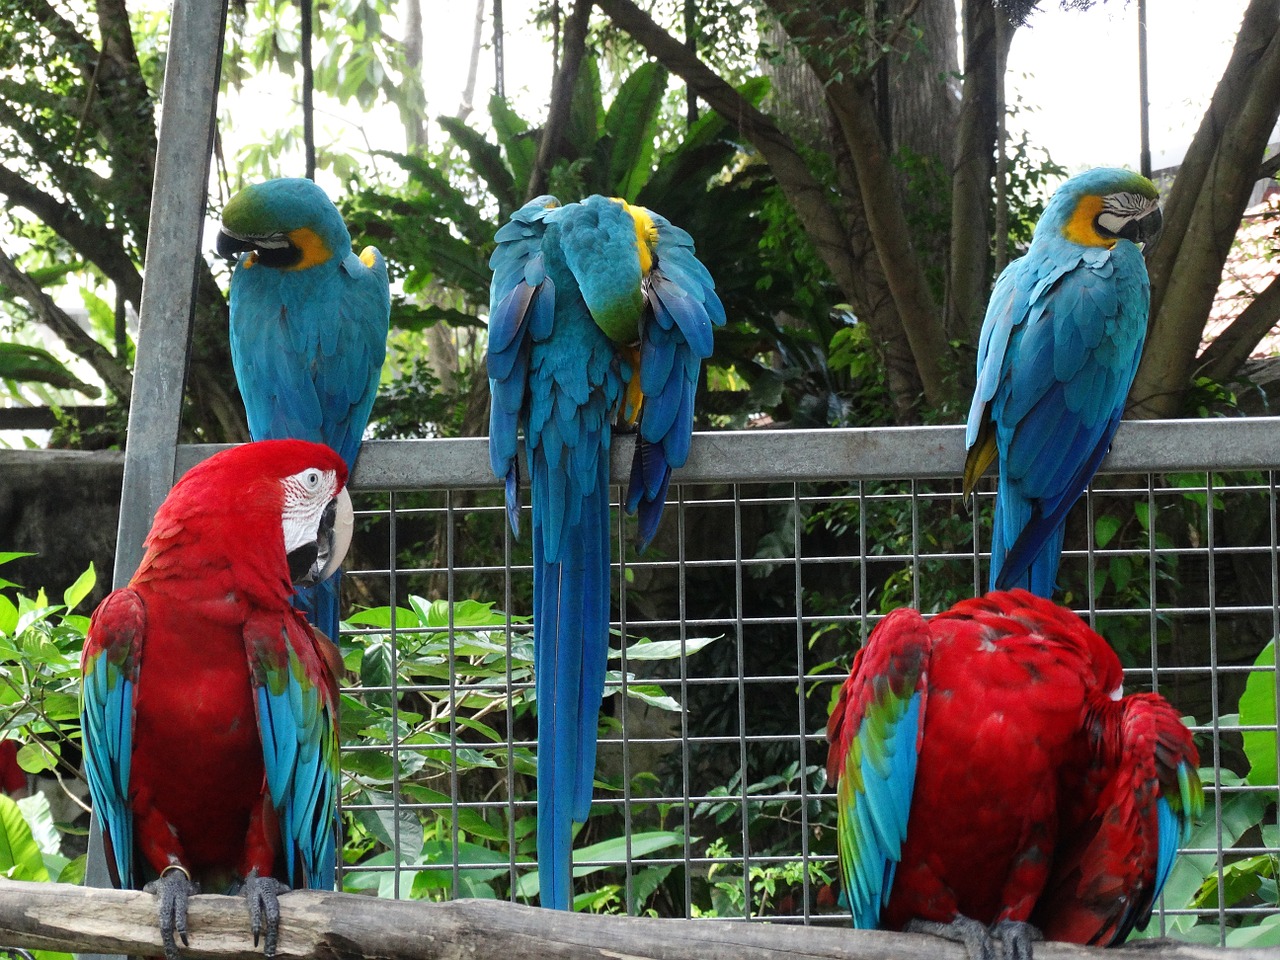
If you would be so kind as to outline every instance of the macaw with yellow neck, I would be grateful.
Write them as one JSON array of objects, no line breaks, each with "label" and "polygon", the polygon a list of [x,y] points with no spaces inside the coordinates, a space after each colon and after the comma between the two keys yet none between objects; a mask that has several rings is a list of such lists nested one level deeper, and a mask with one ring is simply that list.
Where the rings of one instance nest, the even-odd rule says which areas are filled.
[{"label": "macaw with yellow neck", "polygon": [[610,451],[612,426],[618,417],[636,426],[638,433],[627,499],[628,512],[638,512],[640,549],[652,539],[661,516],[672,469],[683,465],[689,452],[696,387],[702,360],[712,353],[712,329],[726,321],[709,272],[695,256],[691,236],[650,210],[599,195],[563,206],[553,197],[541,196],[525,205],[496,233],[489,327],[488,372],[491,389],[490,453],[493,472],[506,483],[507,511],[518,533],[519,489],[517,436],[523,430],[531,487],[534,566],[534,627],[537,716],[538,848],[541,905],[570,908],[572,825],[586,820],[592,800],[598,720],[604,685],[610,621]]},{"label": "macaw with yellow neck", "polygon": [[1149,282],[1140,244],[1154,239],[1162,223],[1157,189],[1149,179],[1127,170],[1099,167],[1065,181],[1047,205],[1026,255],[1009,264],[996,281],[980,335],[976,387],[968,419],[963,491],[967,499],[985,469],[998,457],[1000,471],[991,548],[991,590],[1021,587],[1049,599],[1055,590],[1067,513],[1086,488],[1111,445],[1140,359],[1148,322]]}]

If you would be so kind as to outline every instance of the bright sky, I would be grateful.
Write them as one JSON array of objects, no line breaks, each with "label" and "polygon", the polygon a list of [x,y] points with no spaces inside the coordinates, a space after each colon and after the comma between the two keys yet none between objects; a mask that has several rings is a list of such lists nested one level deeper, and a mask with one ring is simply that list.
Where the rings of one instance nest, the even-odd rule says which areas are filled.
[{"label": "bright sky", "polygon": [[[1137,3],[1132,0],[1108,0],[1085,12],[1063,11],[1054,0],[1044,0],[1042,7],[1015,35],[1009,59],[1009,88],[1039,109],[1027,119],[1027,128],[1052,157],[1072,171],[1105,164],[1138,168],[1140,155]],[[1150,108],[1150,143],[1155,170],[1178,162],[1195,132],[1227,62],[1245,9],[1246,0],[1147,0],[1148,85]]]}]

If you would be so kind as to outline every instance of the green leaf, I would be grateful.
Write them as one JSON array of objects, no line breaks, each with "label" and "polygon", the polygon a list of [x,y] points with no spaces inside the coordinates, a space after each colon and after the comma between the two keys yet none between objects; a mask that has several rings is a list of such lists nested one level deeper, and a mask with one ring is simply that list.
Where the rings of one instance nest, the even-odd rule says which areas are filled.
[{"label": "green leaf", "polygon": [[648,61],[636,69],[622,84],[605,117],[604,129],[613,142],[609,158],[608,181],[614,194],[632,202],[651,175],[659,113],[667,83],[667,71],[655,61]]},{"label": "green leaf", "polygon": [[1098,547],[1105,548],[1122,526],[1122,522],[1117,518],[1107,513],[1097,517],[1095,523],[1095,542]]},{"label": "green leaf", "polygon": [[30,828],[34,839],[43,854],[61,854],[61,836],[56,827],[47,796],[42,792],[37,791],[30,796],[17,800],[17,804]]},{"label": "green leaf", "polygon": [[[682,831],[652,831],[608,839],[573,851],[573,863],[583,865],[573,867],[572,873],[575,878],[590,875],[613,865],[595,864],[588,861],[621,861],[629,857],[634,861],[661,850],[676,846],[683,846],[685,838]],[[538,886],[536,870],[522,875],[516,885],[515,892],[517,896],[528,898],[536,894]]]},{"label": "green leaf", "polygon": [[[374,836],[390,849],[396,851],[396,860],[403,864],[416,863],[421,855],[424,841],[422,824],[413,811],[386,809],[358,809],[352,812],[356,818]],[[380,807],[391,807],[392,795],[378,791],[365,790],[358,802]]]},{"label": "green leaf", "polygon": [[90,397],[100,397],[101,390],[80,380],[48,351],[38,347],[8,342],[0,342],[0,380],[44,383],[54,387],[74,390]]},{"label": "green leaf", "polygon": [[591,157],[600,140],[603,115],[599,69],[595,57],[586,57],[581,62],[575,83],[569,117],[564,134],[566,140],[572,149],[571,158]]},{"label": "green leaf", "polygon": [[500,218],[505,221],[520,206],[523,193],[530,181],[536,160],[537,142],[527,123],[514,112],[506,100],[495,95],[490,99],[489,110],[495,133],[505,153],[513,178],[513,190],[510,196],[494,195],[499,202]]},{"label": "green leaf", "polygon": [[74,609],[93,589],[96,584],[96,573],[94,565],[91,561],[89,566],[64,593],[64,603],[68,612]]},{"label": "green leaf", "polygon": [[511,171],[504,162],[499,148],[460,120],[447,116],[439,116],[438,122],[450,136],[468,155],[472,168],[485,182],[489,190],[500,203],[505,198],[514,198],[517,193],[517,185]]},{"label": "green leaf", "polygon": [[[696,653],[721,637],[707,637],[687,638],[683,641],[678,640],[666,641],[653,641],[643,638],[626,648],[626,656],[628,660],[673,660]],[[620,657],[619,651],[610,649],[610,657]]]},{"label": "green leaf", "polygon": [[1226,947],[1231,948],[1242,948],[1271,947],[1280,946],[1280,915],[1271,915],[1263,918],[1257,925],[1237,928],[1228,931],[1226,937]]},{"label": "green leaf", "polygon": [[50,879],[42,854],[20,809],[14,800],[6,795],[0,793],[0,873],[11,879],[44,882]]},{"label": "green leaf", "polygon": [[1276,707],[1275,640],[1271,640],[1261,651],[1254,663],[1255,671],[1249,673],[1239,704],[1239,717],[1241,726],[1265,726],[1271,730],[1243,731],[1244,750],[1251,764],[1246,779],[1253,786],[1277,785],[1276,740]]},{"label": "green leaf", "polygon": [[47,750],[37,743],[26,743],[18,750],[17,759],[18,764],[25,772],[34,774],[53,769],[56,765],[56,758]]}]

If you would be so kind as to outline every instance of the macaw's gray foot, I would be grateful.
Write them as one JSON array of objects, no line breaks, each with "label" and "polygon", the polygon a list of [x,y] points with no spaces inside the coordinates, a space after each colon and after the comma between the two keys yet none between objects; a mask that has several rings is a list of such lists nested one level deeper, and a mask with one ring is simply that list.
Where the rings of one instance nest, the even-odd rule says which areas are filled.
[{"label": "macaw's gray foot", "polygon": [[916,919],[911,920],[906,927],[907,932],[925,933],[963,944],[970,960],[1002,960],[1001,946],[992,939],[985,925],[976,920],[958,914],[950,923]]},{"label": "macaw's gray foot", "polygon": [[240,892],[247,900],[250,916],[251,931],[255,948],[262,938],[264,956],[270,958],[274,956],[278,945],[280,914],[278,894],[291,890],[287,885],[271,877],[260,877],[255,867],[245,878]]},{"label": "macaw's gray foot", "polygon": [[1010,920],[1002,920],[993,925],[990,933],[999,939],[1003,945],[1003,952],[1006,960],[1032,960],[1032,942],[1044,941],[1043,934],[1034,926],[1026,922]]},{"label": "macaw's gray foot", "polygon": [[179,960],[180,956],[176,941],[175,934],[180,938],[184,946],[189,946],[187,923],[188,913],[188,898],[200,892],[199,885],[192,882],[190,876],[185,869],[179,866],[170,866],[163,871],[160,878],[145,885],[144,891],[158,896],[159,926],[167,960]]}]

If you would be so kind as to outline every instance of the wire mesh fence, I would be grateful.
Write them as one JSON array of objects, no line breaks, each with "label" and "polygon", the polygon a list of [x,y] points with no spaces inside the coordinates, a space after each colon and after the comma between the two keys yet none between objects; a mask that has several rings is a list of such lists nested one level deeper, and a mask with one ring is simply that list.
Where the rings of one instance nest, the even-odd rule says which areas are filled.
[{"label": "wire mesh fence", "polygon": [[[574,843],[579,907],[661,915],[847,923],[835,897],[834,797],[825,785],[825,718],[855,650],[881,616],[904,603],[932,613],[985,588],[993,479],[985,481],[971,512],[960,500],[962,437],[958,428],[699,434],[689,468],[677,475],[658,537],[642,557],[630,546],[631,522],[615,510],[612,647],[592,816]],[[532,898],[536,891],[530,554],[507,528],[500,492],[488,476],[483,440],[369,443],[355,478],[360,529],[345,588],[354,611],[340,640],[351,680],[343,701],[344,888],[392,896]],[[1274,645],[1280,622],[1277,499],[1280,420],[1125,424],[1102,474],[1071,516],[1060,580],[1066,602],[1112,642],[1125,665],[1126,691],[1157,688],[1190,720],[1201,754],[1209,811],[1175,868],[1151,933],[1230,943],[1280,922]],[[630,444],[619,441],[614,480],[624,479]]]}]

